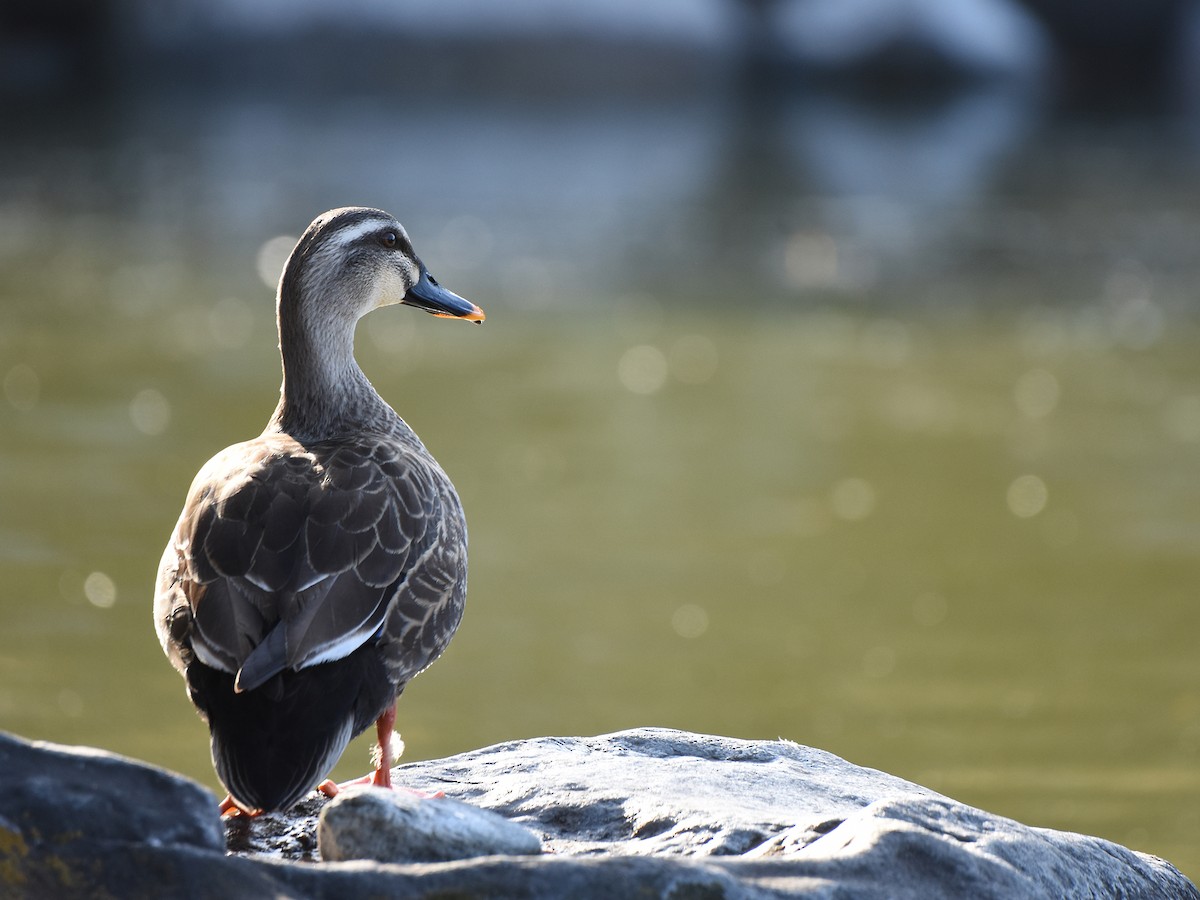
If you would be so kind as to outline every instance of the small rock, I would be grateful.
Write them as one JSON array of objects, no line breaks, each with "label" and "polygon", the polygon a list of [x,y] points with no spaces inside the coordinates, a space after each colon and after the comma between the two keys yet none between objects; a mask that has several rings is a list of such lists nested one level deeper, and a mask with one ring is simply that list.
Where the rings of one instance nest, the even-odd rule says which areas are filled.
[{"label": "small rock", "polygon": [[444,862],[493,855],[535,855],[541,852],[541,840],[531,831],[495,813],[444,797],[424,798],[403,790],[385,790],[368,786],[356,786],[342,792],[321,811],[318,827],[318,845],[321,858],[326,861],[371,860],[382,862]]}]

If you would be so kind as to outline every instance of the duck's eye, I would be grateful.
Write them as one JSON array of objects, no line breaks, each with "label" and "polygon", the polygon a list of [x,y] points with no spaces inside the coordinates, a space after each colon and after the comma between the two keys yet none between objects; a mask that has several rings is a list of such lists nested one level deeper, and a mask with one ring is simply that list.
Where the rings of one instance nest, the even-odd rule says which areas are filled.
[{"label": "duck's eye", "polygon": [[383,246],[390,249],[395,247],[398,242],[398,237],[396,233],[390,231],[383,233],[380,237],[380,241]]}]

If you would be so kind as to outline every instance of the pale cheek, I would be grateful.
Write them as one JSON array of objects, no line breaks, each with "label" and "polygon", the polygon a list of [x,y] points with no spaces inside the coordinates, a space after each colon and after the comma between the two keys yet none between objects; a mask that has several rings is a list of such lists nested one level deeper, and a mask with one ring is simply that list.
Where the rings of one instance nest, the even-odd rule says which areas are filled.
[{"label": "pale cheek", "polygon": [[417,279],[416,273],[412,273],[406,278],[404,273],[393,269],[389,269],[382,273],[379,280],[376,307],[391,305],[399,303],[403,300],[409,288]]}]

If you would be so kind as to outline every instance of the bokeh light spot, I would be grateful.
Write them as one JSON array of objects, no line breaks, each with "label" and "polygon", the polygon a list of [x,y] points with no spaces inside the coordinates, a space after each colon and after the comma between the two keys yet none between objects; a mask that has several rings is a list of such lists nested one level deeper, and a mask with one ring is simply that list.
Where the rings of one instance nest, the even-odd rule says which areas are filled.
[{"label": "bokeh light spot", "polygon": [[948,610],[947,602],[943,596],[934,592],[927,592],[918,596],[913,603],[912,614],[917,624],[927,627],[933,627],[939,625],[945,620]]},{"label": "bokeh light spot", "polygon": [[1060,385],[1055,375],[1045,369],[1037,368],[1026,372],[1019,378],[1014,388],[1014,400],[1019,411],[1028,418],[1044,418],[1054,411],[1060,398]]},{"label": "bokeh light spot", "polygon": [[1036,516],[1044,510],[1048,501],[1048,490],[1043,480],[1035,475],[1024,475],[1015,479],[1009,486],[1007,493],[1007,503],[1010,510],[1014,515],[1023,518],[1030,518]]},{"label": "bokeh light spot", "polygon": [[871,515],[876,505],[876,496],[874,487],[863,478],[851,477],[842,480],[835,484],[831,493],[831,505],[836,516],[847,521],[860,521]]},{"label": "bokeh light spot", "polygon": [[116,586],[112,579],[104,573],[99,571],[94,571],[87,576],[84,581],[84,594],[88,601],[97,607],[105,609],[114,607],[117,597],[117,591]]},{"label": "bokeh light spot", "polygon": [[10,368],[3,379],[3,393],[9,404],[18,411],[28,411],[34,408],[38,402],[40,391],[40,379],[34,370],[26,364],[22,363]]},{"label": "bokeh light spot", "polygon": [[672,627],[679,636],[688,639],[694,639],[703,635],[709,627],[709,617],[705,609],[695,604],[687,603],[677,608],[672,615],[671,620]]},{"label": "bokeh light spot", "polygon": [[285,264],[298,238],[290,235],[280,235],[269,239],[260,246],[256,258],[256,270],[263,283],[273,290],[277,287]]},{"label": "bokeh light spot", "polygon": [[171,407],[169,402],[161,392],[151,387],[138,392],[131,401],[129,408],[130,416],[135,427],[144,434],[154,436],[162,434],[168,427],[171,415]]},{"label": "bokeh light spot", "polygon": [[788,239],[784,248],[784,264],[787,281],[796,289],[830,287],[837,283],[839,275],[839,259],[837,243],[829,234],[816,232],[797,232]]},{"label": "bokeh light spot", "polygon": [[1189,394],[1174,398],[1168,404],[1164,414],[1166,427],[1169,433],[1179,440],[1187,442],[1200,442],[1200,395]]},{"label": "bokeh light spot", "polygon": [[622,385],[631,392],[641,394],[652,394],[661,389],[665,383],[668,372],[668,364],[665,355],[656,347],[649,345],[638,345],[629,349],[622,355],[617,368],[618,377]]}]

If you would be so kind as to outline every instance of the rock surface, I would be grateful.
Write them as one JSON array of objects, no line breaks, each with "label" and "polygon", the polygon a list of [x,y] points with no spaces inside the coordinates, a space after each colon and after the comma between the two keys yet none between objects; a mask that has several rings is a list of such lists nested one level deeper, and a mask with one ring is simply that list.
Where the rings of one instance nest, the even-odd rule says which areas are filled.
[{"label": "rock surface", "polygon": [[315,795],[288,814],[231,822],[227,838],[237,854],[223,854],[214,796],[178,776],[105,754],[2,739],[0,756],[11,781],[30,785],[0,798],[0,897],[271,897],[329,898],[378,894],[397,898],[522,896],[531,898],[640,896],[670,898],[960,898],[1200,898],[1195,887],[1168,863],[1097,838],[1033,828],[968,807],[910,783],[789,742],[744,741],[655,729],[641,729],[600,737],[520,741],[394,770],[397,782],[490,809],[539,835],[547,852],[538,856],[500,855],[443,863],[295,862],[315,857],[317,818],[323,802]]},{"label": "rock surface", "polygon": [[167,771],[99,750],[27,741],[0,733],[0,770],[6,779],[0,794],[0,897],[130,896],[122,880],[110,880],[105,858],[124,848],[141,845],[149,849],[189,848],[215,855],[223,852],[226,836],[215,811],[213,794],[195,783]]}]

